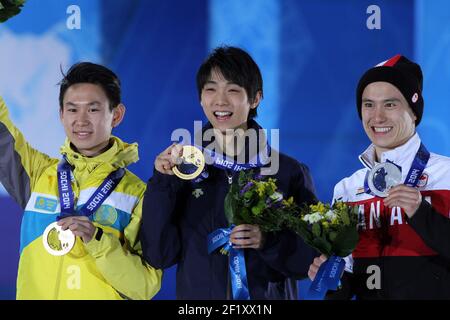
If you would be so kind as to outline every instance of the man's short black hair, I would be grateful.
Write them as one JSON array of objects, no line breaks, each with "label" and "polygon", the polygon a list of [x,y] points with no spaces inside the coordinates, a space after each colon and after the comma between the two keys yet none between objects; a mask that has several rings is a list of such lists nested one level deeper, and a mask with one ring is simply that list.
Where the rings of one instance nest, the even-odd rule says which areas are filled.
[{"label": "man's short black hair", "polygon": [[[240,48],[227,46],[223,46],[215,49],[214,50],[203,63],[198,70],[196,79],[198,92],[200,99],[204,85],[211,79],[212,71],[219,71],[226,80],[236,84],[244,88],[247,94],[250,104],[254,103],[258,92],[261,92],[261,99],[263,96],[263,82],[261,73],[259,67],[248,53]],[[250,109],[248,120],[249,120],[257,116],[257,108]]]},{"label": "man's short black hair", "polygon": [[98,85],[103,89],[108,98],[110,111],[117,107],[121,102],[121,89],[120,81],[114,72],[104,66],[88,62],[81,62],[76,64],[75,64],[68,70],[67,74],[63,74],[63,78],[59,84],[60,86],[59,102],[61,110],[63,107],[63,101],[65,93],[70,86],[81,83],[88,83]]}]

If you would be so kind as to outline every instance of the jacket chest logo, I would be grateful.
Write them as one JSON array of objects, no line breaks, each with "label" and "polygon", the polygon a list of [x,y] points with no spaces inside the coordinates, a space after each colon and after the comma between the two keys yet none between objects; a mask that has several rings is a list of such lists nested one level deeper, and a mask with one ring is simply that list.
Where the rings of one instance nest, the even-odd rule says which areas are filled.
[{"label": "jacket chest logo", "polygon": [[198,189],[194,189],[192,193],[193,196],[198,199],[200,196],[204,195],[204,193],[202,189],[200,188],[196,188]]},{"label": "jacket chest logo", "polygon": [[95,213],[93,219],[96,222],[102,225],[107,226],[112,226],[117,220],[118,215],[116,210],[114,207],[107,205],[102,205]]},{"label": "jacket chest logo", "polygon": [[429,177],[427,173],[423,173],[420,178],[418,182],[417,186],[421,188],[426,186],[428,181],[428,177]]},{"label": "jacket chest logo", "polygon": [[58,201],[55,199],[46,198],[41,196],[37,196],[36,201],[34,206],[37,210],[38,209],[51,212],[55,212],[58,204]]}]

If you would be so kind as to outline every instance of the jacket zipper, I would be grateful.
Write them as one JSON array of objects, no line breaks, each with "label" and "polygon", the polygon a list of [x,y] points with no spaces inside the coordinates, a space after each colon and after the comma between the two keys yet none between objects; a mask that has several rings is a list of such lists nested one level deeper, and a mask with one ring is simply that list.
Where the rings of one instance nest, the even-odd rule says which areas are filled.
[{"label": "jacket zipper", "polygon": [[228,179],[228,183],[230,186],[233,182],[233,174],[229,175],[231,174],[226,173]]},{"label": "jacket zipper", "polygon": [[59,260],[59,265],[57,273],[56,281],[55,286],[55,293],[54,300],[59,300],[58,298],[59,296],[61,277],[63,267],[63,263],[64,257],[63,255]]},{"label": "jacket zipper", "polygon": [[[228,300],[232,300],[231,287],[231,280],[230,275],[229,260],[230,258],[228,254],[228,264],[226,268],[227,268],[227,284],[226,299]],[[225,171],[225,173],[228,179],[228,183],[230,187],[233,182],[233,173],[229,174],[228,171]]]}]

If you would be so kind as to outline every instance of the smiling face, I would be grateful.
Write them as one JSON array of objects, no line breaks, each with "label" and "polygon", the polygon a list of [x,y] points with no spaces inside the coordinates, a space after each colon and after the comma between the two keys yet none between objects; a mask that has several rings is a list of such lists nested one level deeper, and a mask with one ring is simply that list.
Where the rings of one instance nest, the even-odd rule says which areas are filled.
[{"label": "smiling face", "polygon": [[262,95],[258,93],[253,103],[249,102],[246,90],[242,87],[225,79],[221,73],[216,70],[212,70],[210,78],[203,87],[201,93],[201,104],[206,116],[215,129],[219,129],[222,133],[229,129],[241,128],[246,129],[246,125],[248,117],[249,111],[257,107]]},{"label": "smiling face", "polygon": [[111,111],[109,107],[110,103],[104,91],[99,85],[87,83],[79,83],[73,85],[68,88],[64,95],[62,107],[60,111],[60,118],[67,136],[70,141],[82,155],[91,157],[99,154],[108,146],[111,135],[112,128],[118,125],[123,118],[125,112],[125,108],[121,103]]},{"label": "smiling face", "polygon": [[407,142],[415,134],[415,125],[416,117],[402,94],[396,87],[387,82],[373,82],[364,89],[362,96],[362,120],[364,129],[369,138],[374,145],[378,159],[380,159],[381,153],[395,148]]}]

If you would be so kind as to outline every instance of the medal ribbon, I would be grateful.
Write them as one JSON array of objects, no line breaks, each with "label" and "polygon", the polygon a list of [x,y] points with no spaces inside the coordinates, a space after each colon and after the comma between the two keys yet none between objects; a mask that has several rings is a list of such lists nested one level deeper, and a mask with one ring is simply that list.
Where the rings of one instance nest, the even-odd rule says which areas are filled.
[{"label": "medal ribbon", "polygon": [[75,210],[74,195],[71,183],[71,167],[64,156],[58,165],[57,171],[59,196],[61,207],[61,215],[57,217],[57,221],[68,216],[78,215],[81,216],[91,216],[103,203],[113,191],[119,183],[125,174],[125,170],[122,168],[110,173],[102,183],[91,196],[85,204],[79,210]]},{"label": "medal ribbon", "polygon": [[341,275],[345,267],[345,263],[344,258],[332,255],[325,263],[323,263],[320,267],[313,282],[311,284],[306,296],[306,300],[323,300],[328,290],[337,290],[339,283]]},{"label": "medal ribbon", "polygon": [[[225,170],[231,170],[234,172],[261,167],[267,164],[270,156],[270,148],[267,143],[263,152],[256,155],[247,163],[239,163],[225,156],[211,150],[195,145],[194,146],[202,151],[205,157],[205,161],[220,169]],[[198,183],[202,181],[208,177],[208,173],[205,165],[205,168],[201,174],[191,182]],[[266,155],[266,159],[263,158],[262,154]]]},{"label": "medal ribbon", "polygon": [[[222,253],[229,253],[229,269],[231,277],[232,294],[234,300],[250,300],[246,270],[244,253],[243,249],[234,249],[229,241],[230,235],[234,225],[232,225],[228,228],[224,228],[218,229],[208,235],[208,253],[210,254],[219,248]],[[195,145],[194,146],[201,150],[205,156],[205,162],[208,157],[208,163],[212,163],[213,166],[223,170],[231,170],[234,172],[261,167],[267,164],[270,156],[270,147],[267,142],[264,151],[256,155],[247,163],[241,164],[220,154],[208,149]],[[192,182],[197,184],[209,176],[205,165],[205,170],[195,179]],[[262,159],[262,155],[266,155],[266,159]]]},{"label": "medal ribbon", "polygon": [[208,235],[208,254],[210,254],[219,248],[222,253],[229,253],[229,269],[231,276],[231,281],[233,300],[250,300],[244,254],[243,249],[234,249],[229,239],[230,237],[231,231],[234,227],[234,224],[228,228],[224,228],[218,229]]}]

